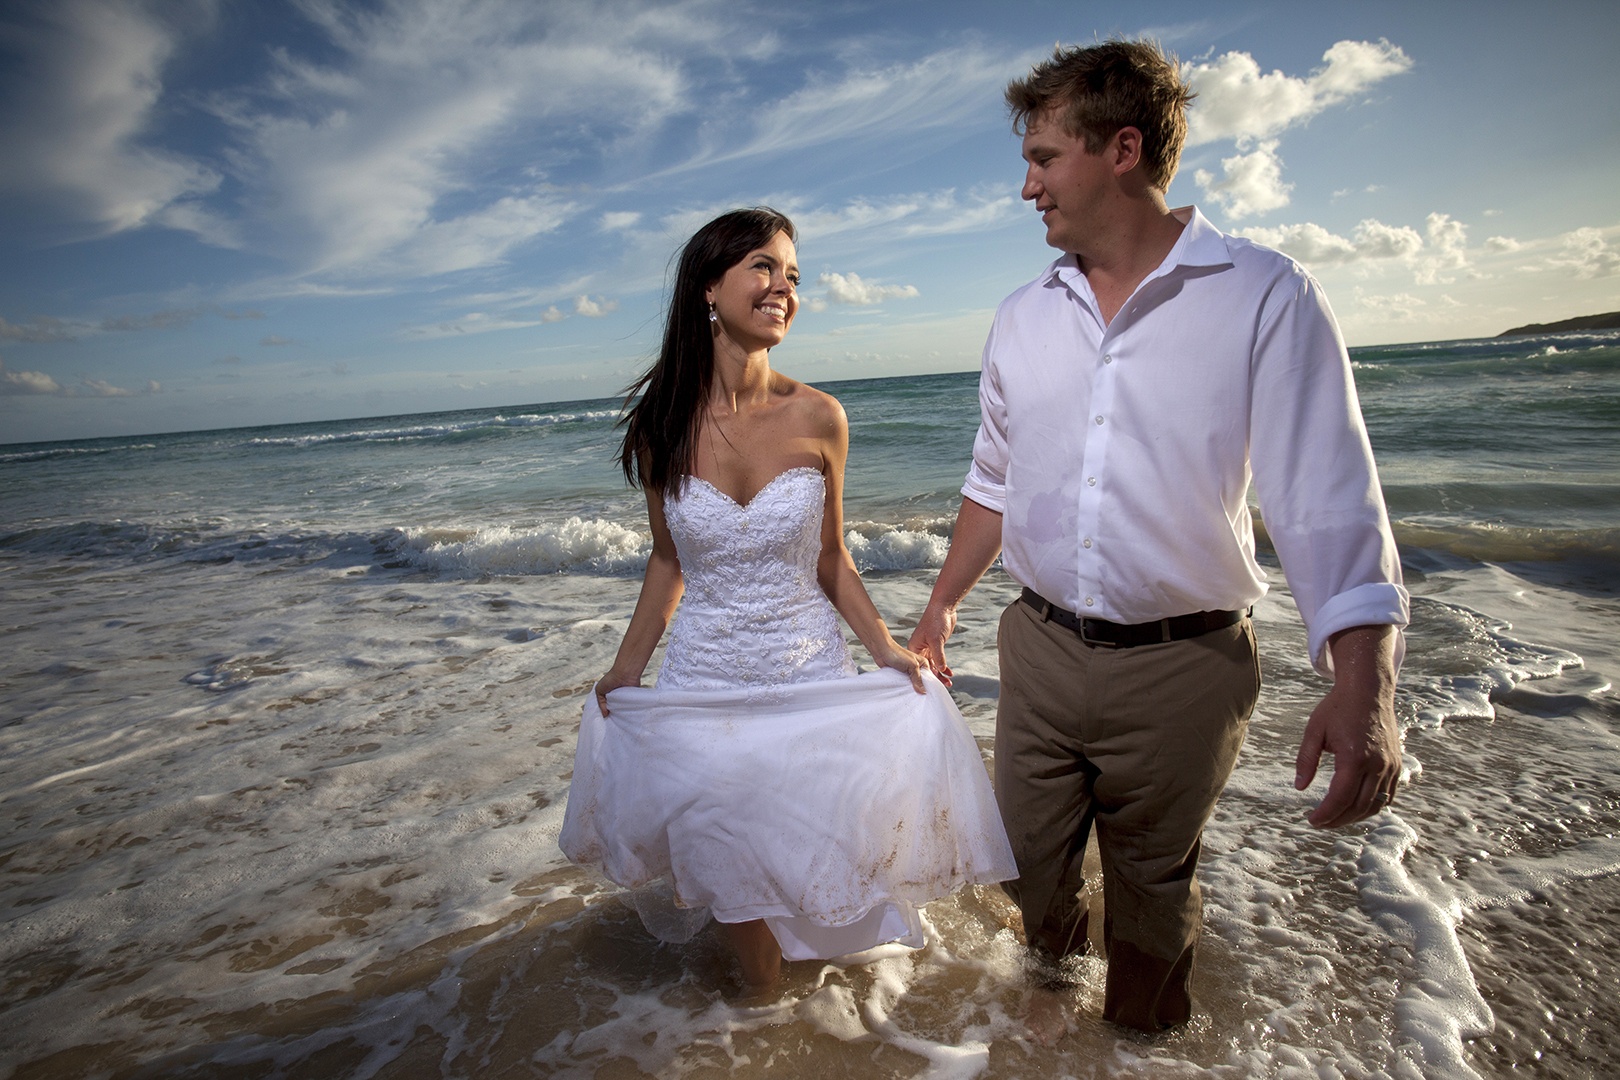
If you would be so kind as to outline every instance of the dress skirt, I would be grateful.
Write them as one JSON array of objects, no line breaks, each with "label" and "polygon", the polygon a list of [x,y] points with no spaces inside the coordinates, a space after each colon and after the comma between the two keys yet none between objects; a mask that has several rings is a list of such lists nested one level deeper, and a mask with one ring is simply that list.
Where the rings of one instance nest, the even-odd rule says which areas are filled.
[{"label": "dress skirt", "polygon": [[722,923],[766,919],[788,959],[827,958],[855,953],[892,940],[915,946],[923,943],[918,907],[967,883],[990,883],[1017,875],[980,752],[948,692],[932,675],[925,675],[927,694],[917,694],[904,674],[882,669],[845,678],[778,686],[705,690],[623,688],[609,693],[610,716],[602,717],[593,694],[586,700],[560,846],[569,858],[632,890],[666,879],[677,908],[709,910]]}]

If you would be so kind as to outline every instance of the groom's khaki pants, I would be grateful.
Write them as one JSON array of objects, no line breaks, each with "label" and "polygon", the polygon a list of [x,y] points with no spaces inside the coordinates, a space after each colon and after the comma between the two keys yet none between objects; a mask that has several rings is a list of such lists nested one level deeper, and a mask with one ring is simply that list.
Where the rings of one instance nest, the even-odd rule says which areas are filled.
[{"label": "groom's khaki pants", "polygon": [[1104,938],[1108,959],[1104,1017],[1149,1032],[1188,1020],[1193,954],[1201,923],[1201,899],[1195,872],[1203,829],[1234,766],[1260,686],[1253,628],[1249,620],[1192,639],[1130,648],[1094,647],[1019,601],[1001,616],[999,644],[1001,683],[995,749],[996,795],[1021,876],[1004,887],[1021,908],[1028,943],[1058,959],[1087,949],[1087,909],[1077,895],[1083,886],[1082,859],[1090,828],[1095,823],[1103,872]]}]

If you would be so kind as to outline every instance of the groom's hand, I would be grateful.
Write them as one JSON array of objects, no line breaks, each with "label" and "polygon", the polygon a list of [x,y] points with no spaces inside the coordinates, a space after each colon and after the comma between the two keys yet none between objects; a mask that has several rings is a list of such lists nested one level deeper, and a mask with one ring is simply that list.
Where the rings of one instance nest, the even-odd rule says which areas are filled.
[{"label": "groom's hand", "polygon": [[1394,713],[1395,668],[1394,655],[1395,631],[1389,626],[1362,626],[1341,631],[1329,640],[1335,673],[1335,685],[1310,715],[1296,762],[1295,788],[1302,791],[1312,783],[1324,752],[1334,755],[1334,771],[1326,795],[1307,818],[1314,827],[1332,828],[1351,824],[1381,812],[1393,802],[1402,774],[1402,739]]},{"label": "groom's hand", "polygon": [[945,660],[944,645],[954,631],[957,621],[956,609],[930,604],[925,610],[908,642],[908,648],[927,657],[935,674],[946,686],[950,686],[952,672]]}]

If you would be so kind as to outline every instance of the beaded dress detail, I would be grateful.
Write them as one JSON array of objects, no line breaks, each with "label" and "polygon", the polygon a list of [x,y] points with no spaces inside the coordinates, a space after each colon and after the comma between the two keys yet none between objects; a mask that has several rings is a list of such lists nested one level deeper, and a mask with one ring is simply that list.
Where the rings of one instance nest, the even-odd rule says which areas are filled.
[{"label": "beaded dress detail", "polygon": [[818,470],[804,466],[779,473],[744,506],[698,477],[688,477],[684,492],[666,502],[666,519],[680,559],[685,591],[675,618],[657,684],[660,688],[694,690],[732,688],[751,689],[753,700],[769,700],[772,687],[851,676],[856,672],[835,611],[816,580],[825,494],[824,481]]}]

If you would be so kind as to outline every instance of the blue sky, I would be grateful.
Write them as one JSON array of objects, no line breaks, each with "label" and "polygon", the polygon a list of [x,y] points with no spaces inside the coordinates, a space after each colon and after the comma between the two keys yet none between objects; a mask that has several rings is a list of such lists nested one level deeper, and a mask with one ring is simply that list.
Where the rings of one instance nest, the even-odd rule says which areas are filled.
[{"label": "blue sky", "polygon": [[1565,0],[1554,3],[892,2],[806,3],[433,0],[343,4],[326,0],[10,0],[0,15],[0,442],[20,442],[497,406],[608,395],[627,383],[655,348],[669,257],[696,225],[729,206],[770,203],[801,225],[802,310],[774,365],[809,382],[975,368],[994,304],[1051,260],[1037,216],[1017,196],[1023,172],[1000,89],[1055,45],[1117,35],[1154,37],[1181,58],[1200,94],[1171,204],[1195,203],[1218,225],[1289,250],[1323,280],[1351,345],[1487,336],[1517,324],[1620,309],[1619,4]]}]

